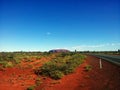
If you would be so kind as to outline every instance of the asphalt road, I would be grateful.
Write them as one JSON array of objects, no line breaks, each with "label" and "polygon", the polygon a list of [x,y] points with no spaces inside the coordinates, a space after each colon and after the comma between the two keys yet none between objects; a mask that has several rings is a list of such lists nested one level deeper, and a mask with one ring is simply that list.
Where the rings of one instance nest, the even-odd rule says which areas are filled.
[{"label": "asphalt road", "polygon": [[112,55],[100,54],[89,54],[94,56],[102,59],[108,61],[117,65],[120,66],[120,56]]}]

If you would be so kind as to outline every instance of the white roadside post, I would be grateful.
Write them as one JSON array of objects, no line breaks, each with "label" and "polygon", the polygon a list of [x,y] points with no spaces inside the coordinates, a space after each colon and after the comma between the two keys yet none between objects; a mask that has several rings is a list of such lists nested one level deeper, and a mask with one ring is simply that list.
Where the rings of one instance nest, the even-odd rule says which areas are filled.
[{"label": "white roadside post", "polygon": [[100,65],[100,69],[102,69],[102,66],[101,57],[99,61]]}]

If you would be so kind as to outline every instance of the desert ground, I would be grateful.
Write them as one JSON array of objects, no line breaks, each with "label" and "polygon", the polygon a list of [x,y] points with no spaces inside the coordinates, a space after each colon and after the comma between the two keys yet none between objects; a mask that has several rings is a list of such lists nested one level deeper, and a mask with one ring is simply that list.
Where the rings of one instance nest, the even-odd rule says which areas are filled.
[{"label": "desert ground", "polygon": [[[1,63],[0,66],[0,90],[120,90],[120,82],[119,84],[120,78],[120,67],[116,65],[111,63],[104,60],[102,60],[102,67],[100,70],[99,59],[99,58],[90,55],[86,55],[86,58],[85,58],[83,63],[78,66],[72,73],[65,75],[60,79],[58,79],[56,80],[47,76],[39,75],[36,74],[35,71],[38,67],[42,67],[43,64],[50,61],[55,58],[57,54],[53,54],[49,55],[43,56],[39,58],[33,57],[26,58],[22,58],[21,62],[13,67],[7,67],[3,68]],[[92,66],[89,68],[84,68],[87,66]]]}]

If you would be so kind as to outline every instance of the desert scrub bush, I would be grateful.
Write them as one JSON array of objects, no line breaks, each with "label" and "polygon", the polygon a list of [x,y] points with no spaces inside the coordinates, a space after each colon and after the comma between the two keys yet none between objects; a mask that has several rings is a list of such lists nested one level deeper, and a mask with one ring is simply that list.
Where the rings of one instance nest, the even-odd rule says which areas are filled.
[{"label": "desert scrub bush", "polygon": [[68,68],[63,71],[65,75],[69,74],[74,72],[75,68],[74,67],[70,67]]},{"label": "desert scrub bush", "polygon": [[13,67],[14,66],[12,62],[7,62],[5,66],[6,67]]},{"label": "desert scrub bush", "polygon": [[1,64],[3,68],[12,67],[14,66],[12,62],[3,61],[1,62],[0,63]]},{"label": "desert scrub bush", "polygon": [[10,52],[3,52],[5,53],[0,53],[0,62],[3,66],[5,68],[6,67],[10,67],[15,66],[15,65],[20,63],[20,59],[18,57],[16,53]]},{"label": "desert scrub bush", "polygon": [[25,59],[25,62],[32,62],[34,60],[29,59]]},{"label": "desert scrub bush", "polygon": [[[56,65],[55,62],[48,62],[44,64],[40,69],[40,74],[47,76],[50,76],[51,71],[54,71],[59,69],[59,66]],[[39,73],[39,72],[38,71],[38,73]]]},{"label": "desert scrub bush", "polygon": [[84,59],[82,55],[77,53],[72,54],[68,53],[65,53],[61,54],[60,52],[60,55],[56,55],[58,56],[54,59],[46,63],[41,67],[35,70],[35,73],[39,75],[40,74],[45,75],[43,76],[48,76],[54,79],[58,79],[62,78],[65,74],[68,74],[74,72],[74,71],[76,68],[77,67],[81,64],[83,63]]},{"label": "desert scrub bush", "polygon": [[38,56],[37,55],[36,60],[40,60],[41,58],[42,57]]},{"label": "desert scrub bush", "polygon": [[26,89],[28,90],[35,90],[35,86],[31,86]]},{"label": "desert scrub bush", "polygon": [[92,67],[91,65],[87,65],[83,68],[85,68],[85,71],[89,71],[93,68]]},{"label": "desert scrub bush", "polygon": [[58,70],[54,70],[56,71],[51,71],[50,73],[50,77],[56,80],[59,79],[61,79],[64,75],[64,73]]},{"label": "desert scrub bush", "polygon": [[39,78],[36,78],[35,84],[37,85],[35,86],[38,86],[42,83],[41,78],[37,77]]}]

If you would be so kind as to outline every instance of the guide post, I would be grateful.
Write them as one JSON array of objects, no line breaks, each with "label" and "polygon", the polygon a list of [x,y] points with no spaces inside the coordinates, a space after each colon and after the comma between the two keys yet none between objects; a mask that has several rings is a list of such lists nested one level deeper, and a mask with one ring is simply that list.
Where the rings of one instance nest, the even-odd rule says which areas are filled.
[{"label": "guide post", "polygon": [[101,57],[99,61],[100,65],[100,69],[102,69],[102,66]]}]

